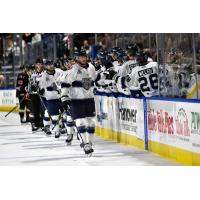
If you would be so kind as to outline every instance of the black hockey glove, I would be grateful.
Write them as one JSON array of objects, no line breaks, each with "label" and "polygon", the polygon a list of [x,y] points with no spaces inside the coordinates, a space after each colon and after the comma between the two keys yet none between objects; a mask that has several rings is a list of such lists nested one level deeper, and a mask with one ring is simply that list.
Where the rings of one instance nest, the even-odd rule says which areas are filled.
[{"label": "black hockey glove", "polygon": [[44,87],[43,89],[39,90],[39,93],[41,96],[44,95],[45,89],[44,91]]}]

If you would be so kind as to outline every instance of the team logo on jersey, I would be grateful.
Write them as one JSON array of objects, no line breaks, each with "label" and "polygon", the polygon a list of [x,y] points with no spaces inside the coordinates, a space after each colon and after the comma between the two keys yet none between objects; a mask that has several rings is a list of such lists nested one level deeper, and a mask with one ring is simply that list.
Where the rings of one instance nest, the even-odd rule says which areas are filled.
[{"label": "team logo on jersey", "polygon": [[91,88],[92,84],[91,82],[91,78],[83,78],[82,80],[83,88],[87,90],[89,90]]}]

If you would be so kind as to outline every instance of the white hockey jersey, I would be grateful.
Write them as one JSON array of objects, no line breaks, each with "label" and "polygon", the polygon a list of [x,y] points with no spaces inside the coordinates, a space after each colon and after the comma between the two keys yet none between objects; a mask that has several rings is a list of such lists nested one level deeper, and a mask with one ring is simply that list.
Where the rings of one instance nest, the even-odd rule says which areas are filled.
[{"label": "white hockey jersey", "polygon": [[132,69],[136,67],[137,63],[136,60],[130,60],[126,62],[120,67],[119,72],[119,76],[123,77],[126,76],[131,73]]},{"label": "white hockey jersey", "polygon": [[56,68],[54,74],[49,74],[46,70],[42,75],[42,76],[40,80],[40,84],[42,85],[45,90],[45,98],[48,100],[59,99],[60,97],[59,93],[60,87],[59,88],[60,77],[63,72],[61,69]]},{"label": "white hockey jersey", "polygon": [[158,95],[158,69],[157,62],[151,62],[146,65],[142,66],[138,66],[132,69],[132,71],[129,77],[126,81],[126,83],[127,87],[131,90],[141,90],[141,91],[145,97],[149,97]]},{"label": "white hockey jersey", "polygon": [[[41,82],[40,84],[40,80],[42,76],[42,75],[44,72],[45,71],[39,72],[41,73],[34,71],[31,75],[30,82],[28,87],[29,87],[28,91],[33,94],[37,94],[39,91],[40,90],[43,88]],[[33,85],[34,89],[32,87]]]},{"label": "white hockey jersey", "polygon": [[94,66],[91,64],[90,63],[88,68],[84,68],[80,66],[80,65],[76,63],[77,64],[73,65],[72,69],[67,72],[65,79],[66,88],[68,88],[68,96],[72,99],[85,99],[94,98],[94,92],[93,94],[94,86],[94,82],[96,78],[96,74]]}]

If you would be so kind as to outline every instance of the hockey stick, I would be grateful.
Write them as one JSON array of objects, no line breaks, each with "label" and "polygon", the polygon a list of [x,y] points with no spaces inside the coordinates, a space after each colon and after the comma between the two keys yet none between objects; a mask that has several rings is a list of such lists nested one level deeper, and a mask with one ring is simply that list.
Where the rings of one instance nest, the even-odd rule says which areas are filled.
[{"label": "hockey stick", "polygon": [[17,105],[10,110],[4,117],[6,117],[11,113],[23,102],[26,97],[26,94],[25,94],[22,99],[19,103],[19,105]]}]

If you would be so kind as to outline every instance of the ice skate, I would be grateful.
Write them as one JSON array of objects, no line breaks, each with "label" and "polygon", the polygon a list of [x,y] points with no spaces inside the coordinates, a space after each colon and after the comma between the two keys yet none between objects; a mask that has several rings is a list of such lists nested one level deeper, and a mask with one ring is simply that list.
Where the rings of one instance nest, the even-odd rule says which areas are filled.
[{"label": "ice skate", "polygon": [[34,133],[38,131],[40,127],[38,127],[33,124],[32,125],[32,132]]},{"label": "ice skate", "polygon": [[28,122],[23,118],[20,119],[21,124],[24,124]]},{"label": "ice skate", "polygon": [[55,138],[59,138],[60,136],[60,132],[55,132]]},{"label": "ice skate", "polygon": [[66,134],[67,132],[66,128],[61,128],[60,130],[60,134]]},{"label": "ice skate", "polygon": [[84,148],[84,151],[87,156],[90,157],[92,156],[92,154],[94,151],[91,144],[90,143],[86,143],[83,148]]},{"label": "ice skate", "polygon": [[71,143],[73,139],[73,134],[68,134],[67,137],[68,138],[64,141],[68,144],[66,145],[71,145]]},{"label": "ice skate", "polygon": [[51,135],[52,134],[50,130],[50,126],[48,125],[44,127],[44,131],[46,134],[47,135]]}]

